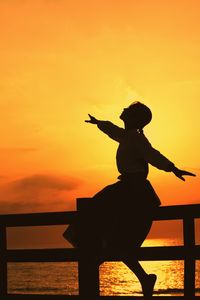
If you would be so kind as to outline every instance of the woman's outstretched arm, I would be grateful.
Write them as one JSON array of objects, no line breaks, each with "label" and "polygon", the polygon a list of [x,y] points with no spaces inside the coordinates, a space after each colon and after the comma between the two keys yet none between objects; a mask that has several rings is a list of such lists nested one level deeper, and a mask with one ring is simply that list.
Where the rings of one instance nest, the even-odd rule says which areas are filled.
[{"label": "woman's outstretched arm", "polygon": [[185,181],[185,178],[182,176],[196,176],[196,175],[192,173],[185,170],[178,169],[178,168],[174,166],[172,169],[172,171],[175,175],[175,176],[184,181]]},{"label": "woman's outstretched arm", "polygon": [[117,126],[112,123],[113,122],[108,121],[104,121],[96,119],[95,117],[89,114],[88,114],[90,118],[89,120],[85,120],[85,122],[93,124],[96,124],[99,129],[109,136],[109,137],[118,142],[120,142],[121,139],[124,135],[124,129]]},{"label": "woman's outstretched arm", "polygon": [[143,155],[143,158],[149,163],[159,169],[163,170],[167,172],[173,172],[175,176],[184,181],[185,181],[185,178],[182,176],[196,176],[196,175],[192,173],[185,170],[182,170],[176,167],[175,164],[168,159],[162,154],[157,150],[151,146],[151,145],[145,136],[141,136],[141,139],[137,142],[139,142],[138,145],[140,149],[140,151]]}]

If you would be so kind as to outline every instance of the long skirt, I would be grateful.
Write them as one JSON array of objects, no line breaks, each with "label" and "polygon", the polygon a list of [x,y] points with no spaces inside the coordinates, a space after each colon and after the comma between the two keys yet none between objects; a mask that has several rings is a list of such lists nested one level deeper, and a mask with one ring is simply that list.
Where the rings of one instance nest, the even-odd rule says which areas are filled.
[{"label": "long skirt", "polygon": [[160,201],[150,182],[145,177],[135,176],[120,176],[120,180],[112,184],[107,186],[95,195],[91,201],[91,205],[88,211],[84,211],[84,216],[81,217],[82,223],[77,220],[68,227],[68,228],[62,235],[76,247],[80,247],[80,239],[82,242],[81,247],[84,240],[84,246],[101,250],[101,249],[106,248],[123,251],[134,249],[140,247],[147,235],[151,227],[153,221],[156,208],[160,205]]}]

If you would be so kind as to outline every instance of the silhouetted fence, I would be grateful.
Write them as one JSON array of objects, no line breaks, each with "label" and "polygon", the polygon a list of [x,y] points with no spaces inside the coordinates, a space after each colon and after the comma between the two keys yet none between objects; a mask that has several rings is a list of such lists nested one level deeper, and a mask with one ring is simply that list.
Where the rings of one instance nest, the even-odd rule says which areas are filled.
[{"label": "silhouetted fence", "polygon": [[[99,266],[97,262],[92,279],[88,273],[87,261],[88,257],[85,256],[85,250],[72,248],[46,249],[26,249],[12,250],[7,248],[6,227],[33,226],[62,225],[71,223],[79,214],[83,210],[91,203],[89,198],[79,198],[77,204],[77,211],[71,212],[38,213],[28,214],[20,214],[0,215],[0,299],[21,299],[81,299],[99,299],[103,297],[103,299],[128,299],[133,297],[123,296],[99,296]],[[31,295],[7,294],[7,262],[71,262],[78,261],[79,281],[79,296],[61,295]],[[155,220],[183,220],[183,246],[141,247],[138,252],[133,254],[140,260],[147,261],[172,260],[184,260],[184,296],[162,296],[156,296],[155,299],[185,299],[189,300],[198,298],[195,294],[195,261],[200,259],[200,246],[195,244],[195,218],[200,218],[200,204],[183,205],[160,207],[158,208]],[[118,261],[123,260],[119,253],[112,253],[108,251],[101,253],[101,258],[106,261]],[[136,299],[142,299],[142,297],[134,297]]]}]

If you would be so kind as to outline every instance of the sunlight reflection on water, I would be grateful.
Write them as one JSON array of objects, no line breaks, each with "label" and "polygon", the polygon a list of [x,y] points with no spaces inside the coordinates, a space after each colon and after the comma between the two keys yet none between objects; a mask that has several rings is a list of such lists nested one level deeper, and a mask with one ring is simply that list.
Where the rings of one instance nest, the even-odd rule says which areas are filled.
[{"label": "sunlight reflection on water", "polygon": [[[135,295],[141,292],[141,287],[135,275],[122,263],[104,263],[104,266],[102,266],[101,279],[101,295]],[[164,262],[158,261],[160,262],[143,262],[141,263],[145,270],[149,273],[153,273],[157,274],[157,281],[155,286],[155,290],[156,294],[161,295],[161,294],[170,295],[173,291],[173,295],[179,295],[183,294],[183,264],[178,261],[173,262],[171,261]]]},{"label": "sunlight reflection on water", "polygon": [[[8,293],[24,293],[57,294],[63,294],[78,295],[78,274],[77,263],[70,262],[72,263],[8,263]],[[105,262],[100,267],[100,291],[101,295],[141,295],[141,287],[135,275],[121,262]],[[155,295],[183,295],[183,261],[154,261],[152,262],[141,262],[142,265],[147,273],[153,273],[157,274],[157,281],[155,287]],[[146,240],[143,246],[174,245],[180,244],[180,241],[169,239],[157,240]],[[196,287],[197,291],[196,295],[200,295],[200,261],[197,261],[196,266]]]},{"label": "sunlight reflection on water", "polygon": [[[124,295],[128,296],[141,294],[141,287],[137,278],[130,270],[127,266],[120,262],[106,262],[101,266],[100,279],[100,290],[102,295]],[[146,262],[142,261],[141,263],[143,267],[147,273],[154,273],[157,275],[157,279],[155,287],[155,294],[160,295],[183,295],[183,261],[156,261]],[[146,247],[151,246],[174,246],[182,243],[182,240],[168,239],[152,239],[150,240],[146,240],[142,245]]]}]

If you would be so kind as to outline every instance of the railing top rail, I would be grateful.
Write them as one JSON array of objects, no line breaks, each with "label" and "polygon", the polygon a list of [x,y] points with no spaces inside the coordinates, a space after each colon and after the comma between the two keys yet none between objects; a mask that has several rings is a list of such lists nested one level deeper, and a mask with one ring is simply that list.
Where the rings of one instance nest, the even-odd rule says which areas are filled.
[{"label": "railing top rail", "polygon": [[[155,217],[155,220],[171,220],[182,219],[187,217],[200,218],[200,204],[186,204],[182,205],[162,206],[158,207]],[[83,208],[88,206],[86,205],[90,205],[91,201],[91,198],[78,198],[77,201],[77,205],[78,209],[85,209]]]},{"label": "railing top rail", "polygon": [[0,226],[14,227],[21,226],[33,226],[64,225],[69,224],[73,221],[76,216],[77,212],[75,211],[69,211],[67,212],[55,212],[35,213],[15,214],[0,215]]},{"label": "railing top rail", "polygon": [[183,219],[189,217],[196,218],[200,218],[200,204],[187,204],[185,205],[180,205],[166,206],[162,206],[158,208],[155,218],[155,220],[172,220]]},{"label": "railing top rail", "polygon": [[[66,212],[53,212],[37,213],[15,214],[0,215],[0,226],[14,227],[21,226],[33,226],[64,225],[69,224],[73,221],[77,214],[77,211],[70,211]],[[191,204],[189,205],[182,205],[166,206],[162,206],[158,208],[155,216],[155,220],[172,220],[183,219],[189,217],[196,218],[200,218],[200,204]],[[81,198],[78,200],[84,200],[85,204],[90,202],[88,198]]]}]

